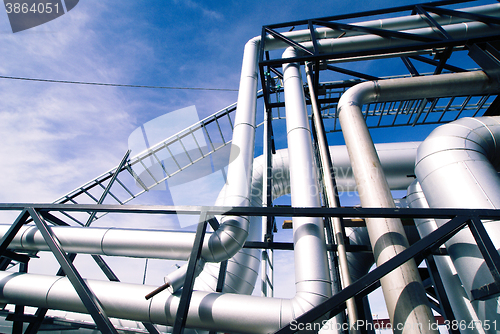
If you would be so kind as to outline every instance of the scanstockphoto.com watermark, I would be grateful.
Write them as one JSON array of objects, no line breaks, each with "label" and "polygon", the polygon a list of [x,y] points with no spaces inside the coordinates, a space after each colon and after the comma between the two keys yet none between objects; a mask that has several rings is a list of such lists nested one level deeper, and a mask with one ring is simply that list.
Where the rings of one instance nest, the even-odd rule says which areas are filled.
[{"label": "scanstockphoto.com watermark", "polygon": [[448,331],[453,330],[455,331],[460,330],[476,330],[481,328],[487,331],[492,330],[497,331],[497,321],[483,320],[485,321],[478,320],[470,321],[460,320],[462,321],[455,320],[451,321],[447,320],[441,323],[435,322],[425,324],[419,323],[398,323],[393,326],[390,322],[383,322],[381,321],[371,322],[364,320],[359,320],[352,324],[346,323],[337,323],[330,320],[324,320],[316,323],[304,323],[293,320],[290,324],[290,329],[294,331],[304,331],[335,330],[339,331],[356,330],[360,331],[365,330],[369,331],[390,330],[394,329],[398,331],[411,330],[417,330],[421,331],[425,329],[432,330],[438,330],[440,326],[446,328]]}]

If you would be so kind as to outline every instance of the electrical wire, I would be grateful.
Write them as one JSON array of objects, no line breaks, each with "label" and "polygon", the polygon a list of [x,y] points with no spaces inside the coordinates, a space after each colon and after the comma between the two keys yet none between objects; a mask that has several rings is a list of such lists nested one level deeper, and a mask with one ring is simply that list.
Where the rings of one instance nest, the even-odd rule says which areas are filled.
[{"label": "electrical wire", "polygon": [[190,90],[213,91],[238,91],[237,89],[217,88],[186,87],[161,86],[139,85],[120,84],[110,83],[87,82],[77,81],[56,80],[50,79],[27,78],[25,77],[1,76],[0,75],[0,79],[8,79],[29,81],[46,82],[55,83],[76,84],[87,85],[108,86],[117,87],[140,88],[160,89],[181,90]]}]

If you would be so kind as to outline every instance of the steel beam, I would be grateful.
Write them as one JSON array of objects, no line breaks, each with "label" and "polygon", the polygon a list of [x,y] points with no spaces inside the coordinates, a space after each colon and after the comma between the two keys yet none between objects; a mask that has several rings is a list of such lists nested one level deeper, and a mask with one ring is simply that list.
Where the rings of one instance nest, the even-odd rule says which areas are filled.
[{"label": "steel beam", "polygon": [[420,74],[416,69],[413,64],[410,60],[409,57],[404,56],[400,58],[402,59],[402,60],[405,65],[410,73],[412,77],[421,75]]},{"label": "steel beam", "polygon": [[0,243],[0,270],[6,270],[12,260],[16,260],[27,263],[30,260],[26,256],[18,254],[7,249],[7,248],[15,236],[23,225],[25,224],[29,217],[29,214],[26,209],[23,209],[19,216],[16,219],[11,226],[8,231],[3,237]]},{"label": "steel beam", "polygon": [[290,39],[270,28],[266,27],[264,27],[265,32],[282,41],[299,51],[301,51],[305,53],[306,54],[311,55],[315,54],[312,52],[300,44]]},{"label": "steel beam", "polygon": [[[15,318],[13,322],[12,330],[12,334],[22,334],[23,328],[23,322],[22,317],[24,316],[24,312],[25,308],[24,305],[15,305]],[[27,273],[28,269],[27,263],[21,263],[19,268],[19,272],[26,273]]]},{"label": "steel beam", "polygon": [[488,108],[483,115],[484,116],[498,116],[500,113],[500,96],[497,96]]},{"label": "steel beam", "polygon": [[[408,57],[434,66],[438,66],[440,62],[433,59],[430,59],[426,57],[422,56],[414,55],[415,56],[410,56]],[[458,73],[463,72],[467,71],[466,70],[452,65],[447,64],[443,64],[443,68],[450,71]]]},{"label": "steel beam", "polygon": [[25,209],[23,209],[21,213],[16,219],[1,240],[0,245],[0,256],[2,256],[7,249],[7,248],[14,238],[20,229],[25,223],[29,217],[29,212]]},{"label": "steel beam", "polygon": [[491,44],[487,43],[477,43],[468,45],[469,49],[469,56],[490,76],[494,79],[500,81],[500,54]]},{"label": "steel beam", "polygon": [[192,251],[188,263],[185,281],[183,286],[172,334],[181,334],[183,333],[186,321],[194,284],[196,267],[201,254],[203,242],[207,226],[209,220],[215,219],[214,217],[208,218],[208,213],[203,211],[200,215],[200,220],[198,225]]},{"label": "steel beam", "polygon": [[92,257],[106,276],[108,280],[118,282],[120,281],[109,266],[100,255],[97,255],[93,254]]},{"label": "steel beam", "polygon": [[[436,293],[436,296],[439,301],[439,305],[444,314],[442,314],[445,318],[447,320],[452,324],[455,319],[452,309],[448,298],[446,294],[445,288],[440,275],[433,256],[431,255],[425,259],[429,273],[432,284]],[[447,329],[453,334],[460,334],[459,330],[451,328]]]},{"label": "steel beam", "polygon": [[230,206],[180,206],[158,205],[153,206],[143,205],[106,205],[84,204],[47,204],[25,203],[0,203],[0,211],[18,211],[30,208],[42,214],[51,211],[60,212],[64,211],[71,212],[85,212],[92,211],[114,213],[161,214],[200,215],[203,211],[212,216],[220,215],[243,216],[263,216],[270,215],[274,217],[338,217],[347,218],[351,217],[366,218],[421,218],[450,219],[457,216],[476,217],[480,219],[489,219],[500,220],[500,210],[492,209],[433,208],[372,208],[350,207],[329,208],[323,207],[314,208],[300,207],[294,207],[286,205],[275,206],[270,208],[262,207]]},{"label": "steel beam", "polygon": [[497,286],[500,288],[500,256],[483,225],[480,219],[474,217],[469,224],[469,228],[488,267],[492,275]]},{"label": "steel beam", "polygon": [[30,322],[30,323],[25,331],[25,334],[36,334],[40,328],[44,319],[48,309],[44,308],[38,308],[35,314],[32,322]]},{"label": "steel beam", "polygon": [[445,39],[449,40],[452,39],[450,35],[445,31],[441,25],[437,23],[421,5],[415,5],[414,9],[412,14],[418,13],[429,25],[434,31],[440,35]]},{"label": "steel beam", "polygon": [[[336,66],[328,65],[326,65],[326,69],[330,70],[344,74],[371,81],[378,80],[380,79],[377,77],[362,73],[346,69],[341,68]],[[319,99],[318,99],[318,101],[323,101]]]},{"label": "steel beam", "polygon": [[28,208],[27,210],[34,221],[38,229],[67,276],[89,313],[102,333],[118,334],[115,328],[114,328],[98,300],[71,262],[66,254],[63,250],[58,239],[52,232],[49,226],[45,223],[43,219],[34,208]]}]

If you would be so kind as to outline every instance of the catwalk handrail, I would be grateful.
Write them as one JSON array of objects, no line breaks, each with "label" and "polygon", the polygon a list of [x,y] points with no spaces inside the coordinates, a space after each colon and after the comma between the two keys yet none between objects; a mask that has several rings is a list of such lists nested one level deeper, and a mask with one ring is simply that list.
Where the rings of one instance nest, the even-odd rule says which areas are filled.
[{"label": "catwalk handrail", "polygon": [[353,207],[327,208],[323,207],[311,208],[285,206],[265,207],[211,206],[180,206],[158,205],[124,205],[68,204],[33,203],[0,203],[0,211],[21,211],[28,208],[32,208],[40,212],[63,211],[70,212],[93,212],[118,213],[153,214],[166,214],[199,215],[204,212],[214,215],[251,216],[296,217],[332,217],[381,218],[423,218],[450,219],[457,216],[476,217],[483,219],[500,219],[500,210],[492,209],[467,209],[445,208],[369,208]]}]

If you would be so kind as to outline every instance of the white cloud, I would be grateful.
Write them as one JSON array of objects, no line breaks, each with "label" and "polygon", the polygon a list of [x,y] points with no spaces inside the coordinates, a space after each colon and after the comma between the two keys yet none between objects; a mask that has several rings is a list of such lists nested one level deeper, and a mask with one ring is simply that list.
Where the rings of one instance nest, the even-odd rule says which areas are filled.
[{"label": "white cloud", "polygon": [[174,0],[175,3],[178,4],[180,3],[189,8],[193,9],[202,13],[204,17],[215,20],[223,20],[224,17],[222,13],[206,8],[206,7],[199,3],[191,0],[184,0],[180,1],[178,0]]},{"label": "white cloud", "polygon": [[[0,135],[3,139],[0,148],[0,174],[7,176],[0,179],[0,201],[15,202],[26,202],[37,201],[50,202],[79,185],[115,166],[127,149],[126,137],[133,128],[135,123],[134,110],[130,108],[123,91],[118,88],[18,81],[1,79],[0,86]],[[107,58],[109,53],[103,52],[98,33],[88,27],[92,25],[92,16],[87,13],[85,6],[79,6],[77,10],[43,26],[15,34],[0,34],[0,40],[6,51],[0,55],[0,74],[8,76],[23,76],[41,78],[86,81],[120,81],[137,54],[133,52],[131,58],[125,53],[120,63]]]}]

